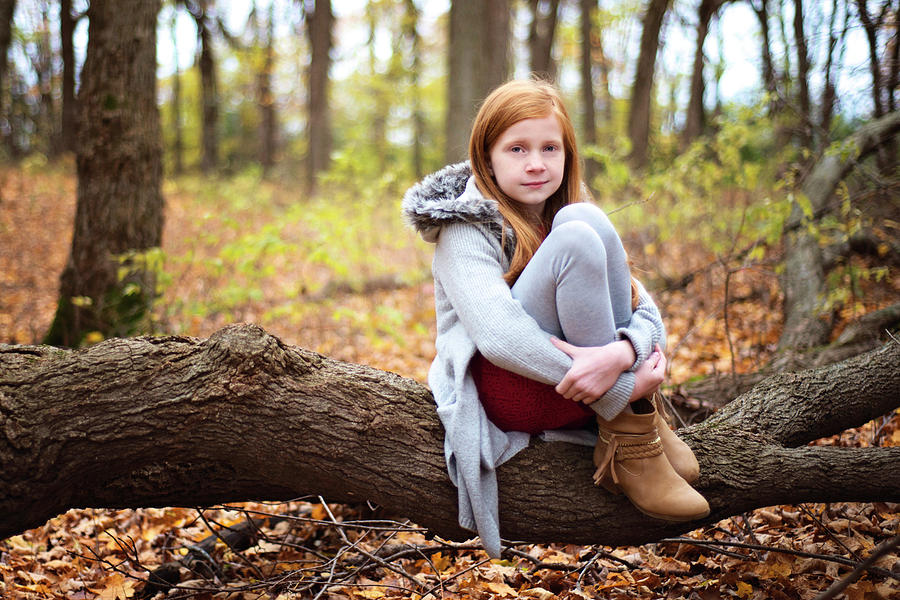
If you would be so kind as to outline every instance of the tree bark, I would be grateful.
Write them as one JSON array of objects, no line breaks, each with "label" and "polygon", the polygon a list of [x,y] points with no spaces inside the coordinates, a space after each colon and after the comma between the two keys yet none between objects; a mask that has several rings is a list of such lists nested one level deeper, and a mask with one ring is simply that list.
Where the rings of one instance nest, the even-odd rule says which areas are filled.
[{"label": "tree bark", "polygon": [[703,134],[706,123],[704,106],[705,84],[703,73],[706,61],[703,49],[712,19],[727,0],[702,0],[698,12],[698,21],[696,31],[695,51],[690,88],[690,95],[685,125],[682,135],[682,145],[685,147]]},{"label": "tree bark", "polygon": [[532,19],[529,30],[528,42],[530,58],[530,66],[531,72],[543,77],[551,79],[555,78],[556,72],[556,67],[552,58],[552,49],[556,30],[559,8],[559,0],[550,0],[546,2],[539,0],[530,0],[529,5]]},{"label": "tree bark", "polygon": [[73,37],[77,19],[72,13],[71,0],[60,0],[60,37],[62,61],[63,65],[62,86],[61,149],[67,152],[75,151],[76,147],[77,123],[77,109],[75,91],[75,74],[76,70]]},{"label": "tree bark", "polygon": [[642,33],[637,67],[632,91],[628,125],[628,134],[632,145],[629,159],[633,167],[640,169],[646,166],[649,156],[649,141],[653,83],[660,31],[670,0],[649,0],[642,24]]},{"label": "tree bark", "polygon": [[420,84],[422,72],[422,62],[421,37],[418,30],[419,26],[419,11],[414,0],[404,0],[405,15],[402,21],[401,32],[408,46],[410,68],[408,72],[411,99],[413,136],[412,147],[412,171],[419,180],[424,175],[425,167],[424,146],[426,133],[423,109],[422,92]]},{"label": "tree bark", "polygon": [[900,113],[891,113],[863,126],[844,143],[845,152],[828,153],[819,161],[802,185],[802,193],[808,201],[811,214],[806,216],[799,203],[795,202],[790,217],[785,225],[785,267],[781,285],[785,295],[784,306],[785,324],[779,343],[779,353],[786,353],[826,344],[832,329],[829,316],[823,313],[823,303],[827,293],[823,255],[818,236],[800,225],[804,219],[818,220],[828,212],[828,205],[838,184],[857,163],[896,135],[900,128]]},{"label": "tree bark", "polygon": [[[248,499],[288,499],[312,492],[335,502],[374,501],[393,514],[403,514],[445,538],[471,537],[457,525],[456,492],[445,471],[442,430],[428,389],[412,380],[364,366],[340,362],[281,342],[253,324],[225,328],[206,340],[179,337],[112,339],[79,352],[32,346],[0,346],[0,539],[37,525],[69,507],[191,506]],[[645,543],[760,506],[799,502],[900,500],[900,448],[842,448],[804,446],[807,442],[859,425],[895,409],[898,403],[900,344],[892,342],[878,350],[835,365],[801,373],[786,373],[767,380],[703,423],[680,432],[695,451],[702,467],[699,488],[709,500],[713,511],[706,520],[676,525],[643,517],[623,498],[591,485],[591,449],[562,443],[535,443],[499,468],[501,528],[505,538],[537,542],[622,545]]]},{"label": "tree bark", "polygon": [[[10,121],[8,111],[8,107],[4,106],[5,94],[2,92],[7,84],[8,56],[8,52],[12,37],[12,25],[16,4],[16,0],[0,0],[0,119]],[[13,144],[11,140],[5,139],[5,146],[12,148]],[[1,135],[6,139],[7,135],[4,131]]]},{"label": "tree bark", "polygon": [[306,2],[306,29],[311,50],[311,56],[308,75],[308,112],[307,135],[308,144],[306,160],[307,192],[311,195],[315,190],[317,176],[329,168],[331,149],[331,123],[329,101],[331,51],[333,44],[332,32],[334,17],[330,0],[316,0],[312,3]]},{"label": "tree bark", "polygon": [[200,40],[200,54],[198,64],[201,76],[202,132],[202,150],[201,167],[203,172],[209,174],[218,169],[219,159],[219,138],[218,131],[219,107],[218,82],[213,48],[212,33],[205,0],[201,4],[199,13],[195,16]]},{"label": "tree bark", "polygon": [[131,335],[140,330],[155,294],[153,272],[139,254],[160,244],[163,220],[162,174],[159,114],[156,102],[156,19],[160,1],[132,2],[126,11],[119,2],[94,0],[89,7],[89,39],[79,98],[80,128],[76,164],[78,183],[75,224],[70,254],[61,278],[59,305],[46,340],[55,345],[72,346],[80,344],[85,333],[98,331],[103,337]]},{"label": "tree bark", "polygon": [[811,148],[812,142],[812,126],[814,122],[812,111],[809,84],[810,61],[808,48],[804,30],[803,9],[803,0],[794,0],[794,12],[793,23],[797,60],[797,71],[796,75],[797,87],[797,97],[800,121],[799,125],[800,145],[804,148]]},{"label": "tree bark", "polygon": [[466,157],[471,125],[479,104],[493,88],[504,82],[508,75],[509,21],[509,0],[452,0],[449,18],[449,35],[447,105],[445,149],[445,162],[458,162]]},{"label": "tree bark", "polygon": [[[583,118],[583,144],[588,147],[597,145],[597,129],[595,109],[596,101],[593,78],[593,45],[596,38],[593,33],[594,27],[594,17],[597,7],[597,0],[580,0],[580,13],[581,49],[580,63],[581,79],[581,91]],[[589,157],[585,157],[584,164],[585,169],[584,178],[590,187],[599,170],[597,162]]]},{"label": "tree bark", "polygon": [[[174,70],[172,76],[171,126],[173,134],[173,145],[172,149],[173,161],[173,173],[180,176],[184,170],[184,147],[182,109],[182,87],[180,67],[177,58],[174,62]],[[173,55],[178,57],[178,38],[177,31],[178,3],[175,3],[170,24],[171,39],[173,47]]]},{"label": "tree bark", "polygon": [[872,88],[875,118],[879,118],[885,114],[883,95],[882,69],[879,57],[877,34],[881,23],[880,19],[873,21],[868,9],[867,0],[857,0],[859,17],[867,37],[869,53],[869,67],[872,78]]},{"label": "tree bark", "polygon": [[257,42],[263,55],[259,71],[256,76],[257,88],[257,98],[260,114],[259,137],[259,162],[265,174],[274,166],[277,149],[277,117],[272,84],[272,75],[275,67],[274,30],[274,3],[269,6],[265,21],[257,31]]}]

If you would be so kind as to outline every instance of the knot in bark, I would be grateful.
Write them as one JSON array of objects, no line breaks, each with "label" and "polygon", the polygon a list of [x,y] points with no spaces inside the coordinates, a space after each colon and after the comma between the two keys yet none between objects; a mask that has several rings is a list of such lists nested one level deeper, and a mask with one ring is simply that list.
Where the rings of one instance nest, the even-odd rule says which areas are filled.
[{"label": "knot in bark", "polygon": [[216,332],[204,343],[207,359],[213,364],[230,368],[240,372],[267,372],[271,375],[283,373],[285,365],[285,350],[280,340],[269,334],[259,326],[254,324],[230,325]]}]

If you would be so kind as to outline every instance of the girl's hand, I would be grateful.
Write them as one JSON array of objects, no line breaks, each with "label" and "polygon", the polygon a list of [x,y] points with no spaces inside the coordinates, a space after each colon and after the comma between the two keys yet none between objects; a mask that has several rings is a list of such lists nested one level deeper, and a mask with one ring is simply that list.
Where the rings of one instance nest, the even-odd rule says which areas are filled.
[{"label": "girl's hand", "polygon": [[654,350],[635,372],[635,385],[629,402],[631,402],[648,397],[657,390],[664,380],[667,366],[667,360],[658,343]]},{"label": "girl's hand", "polygon": [[555,389],[560,394],[568,399],[588,404],[592,403],[601,397],[614,385],[620,374],[629,369],[635,360],[635,354],[630,342],[624,340],[596,347],[578,347],[553,337],[551,341],[556,347],[570,356],[574,363]]}]

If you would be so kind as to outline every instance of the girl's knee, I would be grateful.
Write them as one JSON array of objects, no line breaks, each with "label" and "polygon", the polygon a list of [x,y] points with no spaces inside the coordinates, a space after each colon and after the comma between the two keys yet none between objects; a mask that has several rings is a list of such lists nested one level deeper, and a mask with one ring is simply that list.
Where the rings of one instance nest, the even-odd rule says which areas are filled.
[{"label": "girl's knee", "polygon": [[552,227],[568,222],[575,221],[582,221],[592,225],[596,223],[608,222],[608,219],[602,210],[595,205],[588,202],[580,202],[563,206],[557,213],[553,221]]},{"label": "girl's knee", "polygon": [[624,251],[622,243],[617,232],[606,214],[596,205],[586,202],[581,202],[565,206],[558,211],[554,219],[552,227],[553,229],[564,224],[575,222],[582,222],[589,226],[600,238],[606,249],[612,252],[617,252],[620,248]]},{"label": "girl's knee", "polygon": [[578,256],[584,259],[606,261],[606,249],[602,239],[591,225],[581,220],[570,220],[559,224],[555,223],[545,243],[548,243],[558,250],[568,255]]}]

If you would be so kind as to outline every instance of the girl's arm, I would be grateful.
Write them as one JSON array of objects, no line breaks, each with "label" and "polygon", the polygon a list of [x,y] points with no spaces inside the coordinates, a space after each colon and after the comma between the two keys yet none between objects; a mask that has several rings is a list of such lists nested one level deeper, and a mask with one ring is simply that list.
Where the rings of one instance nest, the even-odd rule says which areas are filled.
[{"label": "girl's arm", "polygon": [[[617,331],[618,341],[599,348],[581,348],[556,340],[554,344],[573,358],[573,366],[556,388],[558,393],[569,399],[593,405],[594,410],[607,419],[612,418],[621,411],[628,402],[646,394],[648,386],[654,388],[661,384],[666,364],[662,351],[665,343],[665,329],[659,310],[642,284],[638,283],[638,303],[628,324]],[[660,355],[649,368],[641,369],[654,350],[659,351]],[[610,380],[610,368],[620,368],[616,375]],[[642,369],[640,382],[636,376],[636,372]],[[596,384],[603,377],[603,385]]]},{"label": "girl's arm", "polygon": [[636,357],[634,362],[628,370],[634,372],[643,363],[658,344],[664,351],[666,342],[666,336],[665,327],[660,312],[649,294],[640,282],[636,280],[638,291],[638,304],[634,311],[628,324],[618,329],[616,335],[619,340],[628,340],[633,347]]},{"label": "girl's arm", "polygon": [[532,379],[554,385],[561,380],[572,365],[571,359],[550,342],[550,337],[512,296],[509,286],[505,283],[497,246],[490,233],[475,225],[460,223],[444,226],[441,230],[435,251],[433,267],[436,284],[441,286],[456,315],[482,355],[493,364]]}]

